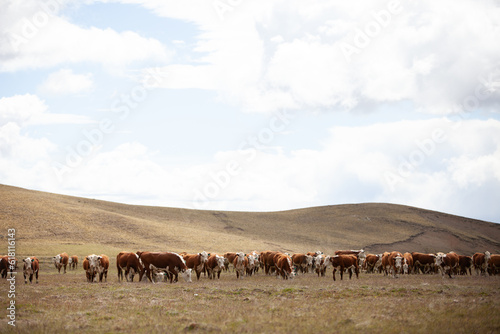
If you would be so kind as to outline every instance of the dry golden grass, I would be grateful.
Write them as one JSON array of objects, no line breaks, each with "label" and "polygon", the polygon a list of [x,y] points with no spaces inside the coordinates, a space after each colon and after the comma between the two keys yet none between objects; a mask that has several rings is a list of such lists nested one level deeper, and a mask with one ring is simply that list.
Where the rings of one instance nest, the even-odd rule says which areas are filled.
[{"label": "dry golden grass", "polygon": [[[116,270],[111,269],[107,283],[87,283],[82,269],[58,275],[54,267],[43,263],[38,284],[24,285],[20,275],[16,291],[17,319],[16,333],[67,333],[75,332],[90,333],[127,332],[150,333],[214,332],[219,333],[350,333],[359,331],[367,333],[498,333],[500,329],[500,277],[458,277],[454,279],[443,278],[439,275],[411,275],[394,279],[378,274],[361,274],[360,278],[333,282],[330,271],[327,277],[318,277],[314,274],[301,275],[288,281],[261,274],[237,280],[234,273],[224,272],[219,280],[214,281],[204,278],[189,284],[183,281],[174,284],[164,283],[153,284],[144,282],[117,283]],[[1,280],[0,290],[7,291],[7,281]]]}]

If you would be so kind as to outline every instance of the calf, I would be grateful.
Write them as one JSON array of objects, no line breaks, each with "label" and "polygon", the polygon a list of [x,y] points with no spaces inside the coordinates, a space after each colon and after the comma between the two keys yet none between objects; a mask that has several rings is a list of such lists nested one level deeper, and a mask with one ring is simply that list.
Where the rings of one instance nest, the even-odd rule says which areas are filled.
[{"label": "calf", "polygon": [[334,255],[355,255],[358,259],[358,265],[362,267],[366,258],[366,254],[363,249],[359,249],[361,250],[339,250],[335,251]]},{"label": "calf", "polygon": [[220,275],[222,270],[224,269],[225,265],[224,257],[217,254],[212,254],[208,257],[206,266],[208,271],[209,277],[211,279],[215,279],[215,276],[217,272],[217,278],[220,279]]},{"label": "calf", "polygon": [[90,264],[87,256],[83,261],[82,264],[83,269],[85,270],[86,276],[88,282],[93,282],[94,276],[92,276],[92,274],[90,270]]},{"label": "calf", "polygon": [[314,263],[316,274],[317,272],[318,277],[323,276],[321,277],[325,276],[326,269],[325,262],[325,255],[323,254],[318,254],[314,259]]},{"label": "calf", "polygon": [[449,252],[451,253],[443,254],[438,254],[436,257],[435,262],[435,266],[441,271],[443,279],[445,275],[446,272],[448,274],[449,278],[452,278],[451,274],[454,269],[458,266],[459,260],[458,255],[453,252]]},{"label": "calf", "polygon": [[27,275],[29,278],[30,283],[32,283],[33,275],[35,275],[36,279],[36,283],[38,284],[39,261],[36,257],[35,257],[29,257],[23,260],[24,264],[23,268],[23,272],[25,283],[26,285],[27,283]]},{"label": "calf", "polygon": [[253,255],[249,254],[248,254],[244,256],[247,258],[248,262],[248,264],[245,270],[247,276],[252,276],[253,273],[255,269],[256,265],[255,257]]},{"label": "calf", "polygon": [[143,269],[143,265],[140,260],[138,255],[132,252],[128,252],[122,251],[117,256],[116,262],[118,274],[118,281],[123,281],[123,277],[125,273],[125,278],[128,283],[130,277],[132,283],[135,275],[140,273]]},{"label": "calf", "polygon": [[188,268],[183,258],[178,253],[164,252],[143,252],[139,251],[137,254],[143,263],[144,267],[140,275],[139,281],[141,281],[144,274],[145,273],[150,282],[155,283],[152,279],[152,274],[163,270],[170,278],[170,283],[178,281],[178,277],[179,273],[187,282],[192,282],[191,277],[192,269]]},{"label": "calf", "polygon": [[203,252],[196,254],[187,254],[183,255],[183,258],[186,263],[187,267],[192,269],[196,272],[197,280],[201,279],[200,278],[201,272],[203,272],[209,255],[204,250]]},{"label": "calf", "polygon": [[357,278],[359,278],[359,269],[358,258],[354,255],[333,255],[335,256],[330,256],[325,259],[325,268],[331,265],[333,268],[333,280],[336,281],[335,275],[337,268],[340,273],[341,280],[343,280],[343,274],[346,269],[349,273],[349,279],[353,278],[352,277],[352,270],[353,268]]},{"label": "calf", "polygon": [[55,266],[60,274],[61,268],[64,268],[64,273],[66,273],[66,268],[68,264],[69,258],[68,254],[64,252],[62,253],[57,255],[52,258],[53,261]]},{"label": "calf", "polygon": [[68,261],[69,267],[71,269],[77,269],[78,263],[78,256],[76,255],[74,255],[70,257]]}]

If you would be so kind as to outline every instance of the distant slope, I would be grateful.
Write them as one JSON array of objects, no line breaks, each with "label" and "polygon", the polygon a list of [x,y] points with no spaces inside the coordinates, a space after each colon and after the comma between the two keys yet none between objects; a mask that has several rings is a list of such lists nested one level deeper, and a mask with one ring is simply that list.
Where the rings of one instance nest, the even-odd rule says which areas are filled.
[{"label": "distant slope", "polygon": [[103,201],[47,193],[0,185],[0,239],[6,241],[7,228],[16,228],[17,254],[32,254],[47,256],[63,251],[82,255],[89,252],[114,254],[121,250],[165,250],[193,252],[203,250],[214,252],[264,250],[268,249],[295,252],[319,250],[330,253],[338,249],[363,248],[369,252],[377,253],[388,250],[434,252],[451,250],[464,254],[487,250],[500,254],[500,224],[491,223],[402,205],[371,203],[328,206],[268,213],[207,211],[172,208],[127,205]]}]

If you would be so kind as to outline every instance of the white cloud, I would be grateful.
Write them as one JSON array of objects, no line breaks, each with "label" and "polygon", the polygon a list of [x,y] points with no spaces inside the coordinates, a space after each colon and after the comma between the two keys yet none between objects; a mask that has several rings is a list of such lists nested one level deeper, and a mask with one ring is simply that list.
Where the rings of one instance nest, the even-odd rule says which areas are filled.
[{"label": "white cloud", "polygon": [[[195,1],[185,5],[150,0],[141,3],[160,15],[194,22],[201,30],[195,52],[201,53],[198,61],[203,64],[181,68],[165,67],[166,72],[176,71],[176,76],[183,77],[182,72],[186,73],[185,80],[179,80],[178,88],[194,87],[200,89],[200,82],[212,82],[211,89],[217,90],[221,96],[245,109],[255,111],[268,111],[285,108],[349,110],[359,105],[410,100],[421,111],[443,115],[456,112],[467,97],[473,96],[482,83],[478,78],[496,72],[495,80],[500,82],[499,44],[500,36],[500,14],[494,2],[463,1],[459,4],[451,1],[439,2],[398,3],[395,8],[390,1],[369,1],[355,6],[341,2],[257,1],[237,3],[225,11],[223,19],[214,14],[214,9]],[[480,102],[483,110],[500,104],[500,89]],[[347,57],[341,47],[348,44],[356,51]],[[270,92],[281,97],[282,104],[266,98]],[[191,10],[196,3],[200,10]],[[165,87],[172,88],[172,81]]]},{"label": "white cloud", "polygon": [[58,16],[61,5],[50,7],[41,6],[38,1],[23,1],[22,5],[6,2],[0,11],[0,42],[0,72],[11,72],[24,69],[45,68],[65,64],[87,61],[101,63],[112,69],[121,67],[137,61],[149,61],[166,62],[172,54],[159,41],[152,38],[145,38],[134,32],[128,31],[119,33],[111,29],[83,28],[69,22],[63,17]]},{"label": "white cloud", "polygon": [[91,91],[93,87],[93,83],[92,74],[89,73],[85,74],[76,74],[70,69],[62,69],[58,71],[51,73],[47,78],[41,85],[39,89],[42,93],[52,95],[61,95],[70,94],[87,93]]},{"label": "white cloud", "polygon": [[48,106],[38,96],[31,94],[26,94],[22,95],[17,95],[10,97],[6,97],[0,98],[0,125],[7,124],[12,122],[20,126],[42,124],[80,124],[91,123],[91,120],[84,116],[69,114],[56,114],[48,112]]}]

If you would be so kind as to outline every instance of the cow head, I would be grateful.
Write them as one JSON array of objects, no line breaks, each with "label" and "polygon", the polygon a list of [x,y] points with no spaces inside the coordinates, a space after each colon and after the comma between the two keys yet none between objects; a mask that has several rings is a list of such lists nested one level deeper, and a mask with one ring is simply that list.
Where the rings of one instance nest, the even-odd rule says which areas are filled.
[{"label": "cow head", "polygon": [[225,261],[226,259],[224,257],[217,255],[216,256],[216,260],[217,266],[221,269],[225,268],[224,267]]},{"label": "cow head", "polygon": [[61,263],[62,259],[61,255],[59,254],[55,256],[52,259],[54,263],[54,264]]},{"label": "cow head", "polygon": [[24,270],[27,270],[32,269],[32,264],[34,260],[35,259],[33,259],[29,257],[23,260],[24,264]]},{"label": "cow head", "polygon": [[394,265],[396,269],[400,270],[402,267],[402,259],[403,259],[402,257],[398,255],[399,256],[394,257]]},{"label": "cow head", "polygon": [[436,266],[440,267],[443,263],[444,257],[447,255],[440,253],[439,253],[435,256],[434,260],[435,262],[435,266]]},{"label": "cow head", "polygon": [[237,253],[236,254],[237,258],[238,258],[237,262],[240,263],[244,261],[245,255],[243,252],[239,252]]},{"label": "cow head", "polygon": [[255,259],[253,255],[250,255],[246,258],[248,258],[248,266],[249,268],[253,268],[255,265]]},{"label": "cow head", "polygon": [[68,260],[68,264],[71,265],[73,261],[74,260],[70,257]]},{"label": "cow head", "polygon": [[403,272],[404,274],[408,274],[408,270],[409,266],[408,267],[407,259],[405,258],[403,258]]},{"label": "cow head", "polygon": [[203,251],[203,252],[197,254],[200,256],[200,263],[206,263],[208,259],[209,254],[208,256],[207,252]]},{"label": "cow head", "polygon": [[89,263],[89,267],[92,271],[98,268],[100,264],[100,262],[101,256],[100,256],[93,254],[86,257],[86,258]]},{"label": "cow head", "polygon": [[328,268],[331,264],[331,256],[326,256],[324,260],[324,264],[325,268]]},{"label": "cow head", "polygon": [[192,273],[192,269],[188,268],[190,269],[182,269],[180,273],[180,276],[185,279],[186,282],[191,283],[192,283],[191,275]]},{"label": "cow head", "polygon": [[305,263],[307,267],[312,267],[313,261],[313,257],[309,255],[305,255]]}]

